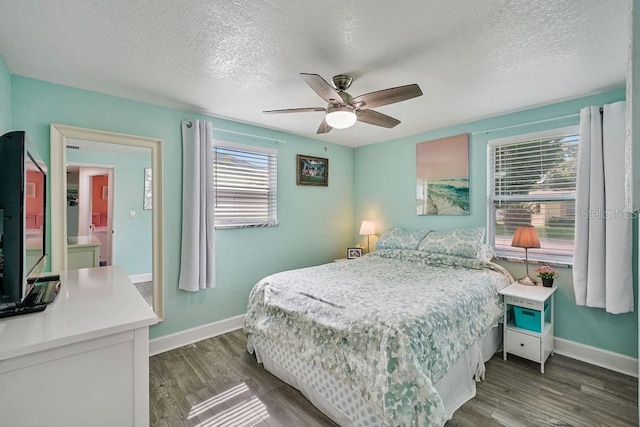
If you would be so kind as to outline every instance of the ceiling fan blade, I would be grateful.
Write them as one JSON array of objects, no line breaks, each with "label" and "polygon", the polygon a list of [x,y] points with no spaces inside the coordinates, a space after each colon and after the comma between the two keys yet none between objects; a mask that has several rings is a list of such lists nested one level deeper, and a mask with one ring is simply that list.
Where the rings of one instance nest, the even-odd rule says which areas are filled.
[{"label": "ceiling fan blade", "polygon": [[418,84],[411,84],[409,85],[401,86],[364,94],[353,98],[352,100],[352,104],[356,104],[363,101],[366,104],[357,108],[364,109],[369,109],[391,104],[417,97],[423,94]]},{"label": "ceiling fan blade", "polygon": [[344,103],[343,99],[337,91],[328,83],[320,76],[317,74],[302,73],[300,74],[307,84],[323,99],[329,103],[340,103],[340,104]]},{"label": "ceiling fan blade", "polygon": [[317,131],[317,134],[322,134],[327,133],[333,129],[332,127],[327,124],[326,119],[323,119],[322,124],[321,122],[320,126]]},{"label": "ceiling fan blade", "polygon": [[392,117],[378,112],[373,110],[359,110],[356,112],[358,121],[359,121],[387,128],[392,128],[401,123],[400,121]]},{"label": "ceiling fan blade", "polygon": [[296,108],[290,109],[268,110],[262,112],[268,114],[290,113],[311,112],[315,112],[319,111],[326,112],[326,109],[322,107],[310,107],[306,108]]}]

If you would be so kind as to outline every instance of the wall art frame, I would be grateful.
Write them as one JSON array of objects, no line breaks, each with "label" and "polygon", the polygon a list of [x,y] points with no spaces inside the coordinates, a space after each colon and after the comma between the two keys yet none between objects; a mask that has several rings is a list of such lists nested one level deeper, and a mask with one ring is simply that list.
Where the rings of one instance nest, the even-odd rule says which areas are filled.
[{"label": "wall art frame", "polygon": [[315,186],[328,186],[329,170],[329,160],[330,159],[304,155],[297,155],[296,160],[296,185]]},{"label": "wall art frame", "polygon": [[448,215],[453,216],[470,215],[469,176],[469,134],[454,136],[416,144],[416,215]]}]

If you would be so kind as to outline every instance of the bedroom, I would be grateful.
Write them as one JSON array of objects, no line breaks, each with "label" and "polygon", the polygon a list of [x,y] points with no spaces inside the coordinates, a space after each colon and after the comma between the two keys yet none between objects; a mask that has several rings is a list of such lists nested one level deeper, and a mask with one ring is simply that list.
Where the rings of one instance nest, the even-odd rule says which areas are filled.
[{"label": "bedroom", "polygon": [[[423,129],[391,142],[380,133],[380,144],[359,145],[357,156],[353,156],[353,133],[349,132],[346,146],[300,135],[303,131],[281,132],[276,124],[263,127],[229,119],[235,115],[230,111],[215,117],[195,113],[192,106],[166,106],[149,88],[145,98],[128,99],[129,85],[123,82],[116,93],[98,84],[91,86],[80,74],[50,75],[17,71],[11,61],[23,61],[35,55],[9,52],[14,48],[0,43],[3,61],[0,72],[0,130],[25,129],[48,162],[50,122],[162,138],[165,142],[164,186],[165,196],[165,321],[151,328],[150,337],[158,349],[165,349],[240,326],[250,290],[260,279],[275,272],[325,263],[344,256],[344,248],[366,241],[356,232],[362,219],[375,219],[381,229],[397,225],[417,229],[425,224],[424,218],[415,216],[410,209],[394,210],[384,206],[404,206],[415,203],[394,190],[399,186],[413,185],[414,143],[462,133],[470,133],[574,114],[585,105],[599,105],[625,99],[624,80],[612,86],[594,83],[591,90],[568,97],[558,97],[553,88],[541,92],[540,99],[525,106],[507,108],[496,114],[477,113],[476,120],[467,119]],[[279,173],[278,228],[223,230],[217,233],[217,288],[193,294],[177,290],[180,254],[181,194],[181,146],[180,121],[187,119],[212,120],[218,128],[286,141],[276,146],[261,139],[249,139],[244,143],[279,149]],[[637,358],[637,317],[633,314],[609,315],[600,310],[578,307],[574,304],[570,270],[561,271],[558,283],[556,337],[620,355],[622,365]],[[464,217],[443,217],[432,221],[434,229],[485,225],[486,155],[484,139],[472,138],[470,155],[472,215]],[[258,109],[294,107],[304,100],[314,103],[313,93],[298,80],[299,71],[318,72],[328,79],[332,73],[342,72],[338,59],[332,59],[334,67],[301,61],[290,72],[285,88],[290,88],[282,105],[267,102]],[[330,158],[330,187],[321,189],[295,186],[294,158],[298,154]],[[369,75],[371,90],[389,86],[373,72]],[[306,136],[318,126],[312,116],[301,125]],[[504,262],[515,277],[523,272],[522,264]],[[101,78],[108,64],[93,64],[93,74]],[[298,207],[310,204],[322,207],[301,214]],[[384,179],[374,172],[377,167],[393,171]],[[364,74],[354,82],[354,93],[360,93],[356,85],[366,83]],[[79,21],[81,9],[66,18]],[[414,121],[403,114],[401,127]],[[53,31],[53,19],[41,31]],[[318,47],[317,57],[331,55]],[[74,41],[67,40],[68,51],[75,49]],[[364,125],[358,128],[361,139],[366,135]],[[400,51],[394,59],[407,60]],[[481,91],[477,96],[481,98],[492,96]],[[403,78],[396,84],[414,83]],[[133,54],[127,61],[140,61]],[[427,91],[421,99],[430,102]],[[166,21],[158,21],[165,26],[173,25]],[[308,98],[296,97],[303,92]],[[16,20],[22,14],[10,15]],[[44,44],[43,49],[56,50]],[[229,64],[215,63],[222,68]],[[154,82],[160,88],[164,82]]]}]

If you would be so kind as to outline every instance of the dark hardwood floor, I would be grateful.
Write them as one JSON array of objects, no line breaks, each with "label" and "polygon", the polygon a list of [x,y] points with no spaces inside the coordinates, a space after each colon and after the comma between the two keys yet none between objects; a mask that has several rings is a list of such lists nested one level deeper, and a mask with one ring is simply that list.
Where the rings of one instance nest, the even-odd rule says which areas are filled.
[{"label": "dark hardwood floor", "polygon": [[[336,425],[312,405],[297,391],[270,374],[246,350],[246,339],[242,330],[227,334],[154,356],[150,360],[150,390],[151,426],[248,427],[252,426],[271,427],[332,426]],[[487,379],[477,385],[477,396],[457,411],[446,426],[631,426],[638,425],[637,379],[557,355],[551,357],[545,366],[545,375],[540,374],[539,365],[511,355],[506,363],[498,353],[487,364]]]},{"label": "dark hardwood floor", "polygon": [[150,306],[153,306],[153,284],[152,280],[147,282],[139,282],[134,284],[134,285]]}]

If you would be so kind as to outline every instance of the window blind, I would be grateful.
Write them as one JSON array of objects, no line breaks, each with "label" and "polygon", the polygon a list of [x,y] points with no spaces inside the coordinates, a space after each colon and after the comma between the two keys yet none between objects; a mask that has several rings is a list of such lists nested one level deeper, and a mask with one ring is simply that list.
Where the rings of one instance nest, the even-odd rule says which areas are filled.
[{"label": "window blind", "polygon": [[575,196],[579,137],[577,131],[570,134],[562,133],[558,136],[528,139],[506,143],[490,142],[489,151],[489,239],[499,254],[510,256],[525,257],[522,248],[512,248],[511,243],[515,229],[519,226],[528,225],[535,225],[542,248],[529,250],[529,257],[541,260],[571,262],[574,248]]},{"label": "window blind", "polygon": [[260,149],[252,147],[222,144],[215,144],[214,149],[215,227],[269,226],[277,224],[277,152],[273,150]]}]

